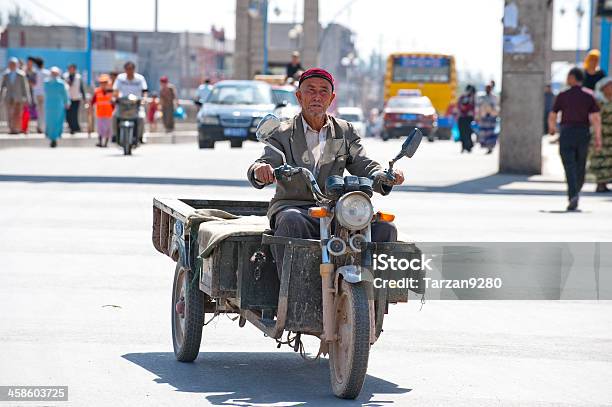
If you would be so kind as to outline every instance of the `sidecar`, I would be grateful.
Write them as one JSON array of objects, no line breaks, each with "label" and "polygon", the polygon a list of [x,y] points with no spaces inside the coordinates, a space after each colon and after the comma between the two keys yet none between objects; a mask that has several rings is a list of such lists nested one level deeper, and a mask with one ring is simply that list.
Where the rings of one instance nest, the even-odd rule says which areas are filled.
[{"label": "sidecar", "polygon": [[[174,350],[178,360],[187,362],[195,360],[199,351],[203,325],[214,316],[222,313],[237,314],[241,328],[247,320],[273,339],[280,339],[284,331],[319,336],[323,333],[321,279],[319,272],[321,257],[320,240],[273,237],[266,215],[268,203],[260,201],[233,201],[198,199],[153,199],[153,244],[157,250],[173,259],[176,263],[171,312]],[[384,317],[390,303],[407,302],[408,288],[377,288],[372,285],[369,299],[373,304],[375,322],[370,340],[373,344],[382,331]],[[374,253],[385,253],[408,259],[421,256],[420,250],[413,244],[402,242],[368,243],[362,253],[362,265],[371,266]],[[279,281],[275,263],[269,248],[276,244],[284,245],[285,249],[282,261],[282,275]],[[374,276],[386,280],[398,280],[408,276],[400,271],[373,271]],[[421,294],[424,289],[421,283],[419,288],[411,290]]]}]

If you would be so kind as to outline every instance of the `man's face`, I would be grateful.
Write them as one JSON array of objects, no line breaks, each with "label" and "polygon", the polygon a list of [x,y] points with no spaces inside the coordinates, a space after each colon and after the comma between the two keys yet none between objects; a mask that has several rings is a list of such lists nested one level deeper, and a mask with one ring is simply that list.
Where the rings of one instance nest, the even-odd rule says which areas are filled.
[{"label": "man's face", "polygon": [[294,65],[298,65],[300,61],[299,57],[297,56],[292,56],[292,64]]},{"label": "man's face", "polygon": [[69,65],[68,70],[70,74],[74,74],[76,70],[76,69],[74,66],[70,66]]},{"label": "man's face", "polygon": [[575,76],[571,74],[568,74],[566,83],[567,83],[568,86],[575,86],[577,83]]},{"label": "man's face", "polygon": [[17,65],[14,61],[10,61],[8,65],[9,69],[9,70],[13,71],[16,70],[17,66]]},{"label": "man's face", "polygon": [[331,84],[325,79],[314,77],[303,81],[296,92],[296,96],[302,108],[302,111],[308,115],[315,116],[324,115],[331,104],[335,97],[335,93],[333,93]]},{"label": "man's face", "polygon": [[33,61],[29,59],[28,59],[26,63],[26,66],[28,70],[31,70],[33,67]]},{"label": "man's face", "polygon": [[125,71],[128,76],[133,76],[135,71],[135,67],[132,65],[130,64],[125,67]]}]

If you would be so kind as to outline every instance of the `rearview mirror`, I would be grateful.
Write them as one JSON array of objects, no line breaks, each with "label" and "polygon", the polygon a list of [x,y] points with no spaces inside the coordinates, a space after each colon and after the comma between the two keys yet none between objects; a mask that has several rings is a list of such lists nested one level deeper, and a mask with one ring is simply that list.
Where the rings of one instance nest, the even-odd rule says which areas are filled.
[{"label": "rearview mirror", "polygon": [[394,158],[393,162],[405,157],[411,158],[414,154],[418,148],[421,142],[423,135],[421,131],[417,127],[411,131],[411,132],[406,139],[402,145],[400,153]]},{"label": "rearview mirror", "polygon": [[273,114],[266,114],[260,121],[256,129],[256,137],[259,142],[264,142],[275,133],[280,126],[280,119]]},{"label": "rearview mirror", "polygon": [[286,164],[286,157],[284,153],[272,144],[268,142],[268,139],[277,131],[280,126],[280,119],[273,114],[266,114],[260,121],[256,129],[256,137],[258,141],[266,145],[279,154],[282,158],[284,164]]}]

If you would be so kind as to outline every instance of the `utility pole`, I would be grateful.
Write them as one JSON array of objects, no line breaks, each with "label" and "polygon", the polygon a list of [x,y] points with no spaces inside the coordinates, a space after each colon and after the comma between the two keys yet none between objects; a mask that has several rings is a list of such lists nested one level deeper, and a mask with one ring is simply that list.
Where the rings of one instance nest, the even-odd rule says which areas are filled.
[{"label": "utility pole", "polygon": [[158,31],[158,0],[154,0],[154,32],[157,33]]},{"label": "utility pole", "polygon": [[92,64],[92,41],[91,18],[91,0],[88,0],[87,11],[87,48],[86,52],[87,64],[87,83],[90,87],[93,83]]},{"label": "utility pole", "polygon": [[268,74],[268,0],[262,0],[262,10],[261,10],[263,29],[263,67],[262,74]]}]

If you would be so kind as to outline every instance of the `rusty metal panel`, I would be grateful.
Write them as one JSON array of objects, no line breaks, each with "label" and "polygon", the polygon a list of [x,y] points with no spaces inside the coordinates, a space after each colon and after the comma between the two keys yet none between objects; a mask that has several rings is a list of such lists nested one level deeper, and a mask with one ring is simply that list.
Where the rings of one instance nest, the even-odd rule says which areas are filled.
[{"label": "rusty metal panel", "polygon": [[237,299],[241,309],[264,310],[275,310],[278,305],[279,287],[280,283],[278,277],[276,266],[268,247],[262,247],[260,237],[250,242],[244,242],[240,245],[238,257],[238,282]]},{"label": "rusty metal panel", "polygon": [[322,297],[321,278],[319,274],[319,266],[321,262],[321,252],[319,244],[316,242],[309,246],[296,245],[288,244],[284,250],[292,250],[288,296],[288,304],[287,319],[285,330],[315,334],[319,334],[323,331],[322,312]]}]

